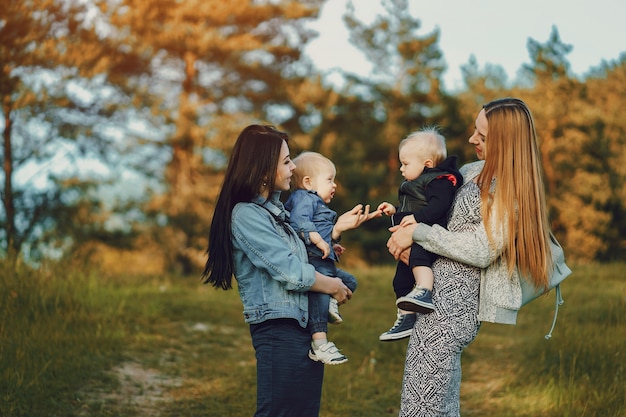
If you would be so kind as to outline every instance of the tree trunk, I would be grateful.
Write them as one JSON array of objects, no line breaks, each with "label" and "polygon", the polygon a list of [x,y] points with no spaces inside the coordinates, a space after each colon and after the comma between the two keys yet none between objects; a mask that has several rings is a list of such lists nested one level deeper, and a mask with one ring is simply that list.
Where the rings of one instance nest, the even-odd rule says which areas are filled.
[{"label": "tree trunk", "polygon": [[13,171],[12,149],[11,142],[11,108],[7,101],[9,97],[5,97],[4,109],[5,119],[5,125],[3,137],[4,141],[3,147],[4,151],[4,161],[3,165],[5,180],[3,196],[3,200],[6,216],[7,252],[9,259],[16,257],[19,252],[19,248],[16,244],[15,214],[12,183]]}]

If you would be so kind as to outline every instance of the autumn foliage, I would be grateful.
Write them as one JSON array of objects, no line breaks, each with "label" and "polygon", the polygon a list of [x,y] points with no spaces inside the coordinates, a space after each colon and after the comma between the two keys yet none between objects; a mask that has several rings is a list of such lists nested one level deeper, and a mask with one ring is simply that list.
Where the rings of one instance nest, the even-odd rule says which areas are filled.
[{"label": "autumn foliage", "polygon": [[[500,96],[518,96],[528,103],[534,114],[541,143],[552,226],[571,260],[582,261],[623,259],[626,246],[626,120],[621,114],[626,106],[626,56],[600,64],[581,77],[572,74],[566,57],[572,48],[561,40],[556,27],[545,44],[529,38],[527,47],[531,62],[513,82],[491,64],[481,68],[473,58],[464,66],[465,88],[452,94],[444,89],[445,53],[438,48],[439,31],[420,36],[420,16],[410,16],[405,0],[384,1],[385,11],[372,22],[360,22],[350,7],[344,16],[352,41],[374,65],[372,77],[344,73],[342,85],[331,85],[301,50],[315,36],[305,24],[318,16],[323,0],[185,0],[123,0],[119,1],[29,0],[8,2],[0,12],[0,91],[3,123],[1,245],[4,256],[34,259],[68,256],[83,257],[113,270],[120,267],[152,273],[163,269],[198,275],[202,263],[213,207],[229,152],[239,130],[249,123],[273,124],[291,134],[293,155],[303,150],[319,151],[336,161],[340,188],[332,205],[338,212],[360,203],[376,204],[394,198],[398,177],[397,144],[410,132],[427,125],[439,125],[447,138],[449,153],[458,155],[462,163],[473,160],[472,149],[466,143],[481,104]],[[385,248],[387,225],[383,220],[366,224],[349,239],[351,261],[391,262]]]}]

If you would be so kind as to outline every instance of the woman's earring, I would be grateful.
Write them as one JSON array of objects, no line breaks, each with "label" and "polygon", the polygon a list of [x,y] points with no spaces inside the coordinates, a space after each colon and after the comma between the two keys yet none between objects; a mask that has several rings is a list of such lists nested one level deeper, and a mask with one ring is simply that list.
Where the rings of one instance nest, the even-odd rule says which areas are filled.
[{"label": "woman's earring", "polygon": [[264,181],[262,184],[263,187],[266,187],[267,185],[268,184]]}]

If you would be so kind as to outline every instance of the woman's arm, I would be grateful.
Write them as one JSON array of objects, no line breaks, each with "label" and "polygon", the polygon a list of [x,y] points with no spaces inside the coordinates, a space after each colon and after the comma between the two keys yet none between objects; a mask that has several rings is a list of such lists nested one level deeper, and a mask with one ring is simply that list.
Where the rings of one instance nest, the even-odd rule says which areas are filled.
[{"label": "woman's arm", "polygon": [[239,204],[233,209],[232,222],[233,244],[240,247],[249,261],[258,269],[264,271],[274,279],[283,282],[287,290],[296,291],[307,291],[315,282],[315,268],[305,260],[301,260],[293,251],[289,244],[279,233],[274,225],[273,220],[269,212],[261,206],[251,203],[249,204]]},{"label": "woman's arm", "polygon": [[309,288],[312,291],[329,294],[341,304],[345,302],[351,298],[352,292],[341,280],[334,277],[329,277],[316,271],[315,274],[315,283]]},{"label": "woman's arm", "polygon": [[495,261],[503,252],[504,245],[507,240],[507,234],[504,228],[492,226],[493,245],[489,241],[484,224],[482,221],[474,232],[452,232],[438,225],[429,226],[424,224],[411,223],[403,227],[396,226],[389,229],[392,233],[387,245],[391,254],[397,259],[401,259],[404,251],[410,247],[413,242],[419,244],[429,251],[469,265],[485,268]]},{"label": "woman's arm", "polygon": [[332,231],[332,240],[338,241],[344,231],[355,229],[365,222],[377,217],[382,216],[382,211],[377,210],[370,213],[370,206],[366,204],[365,208],[362,204],[358,204],[354,208],[338,217]]},{"label": "woman's arm", "polygon": [[318,273],[311,264],[298,258],[292,251],[287,242],[277,232],[270,214],[263,208],[255,204],[242,204],[235,207],[233,211],[233,235],[237,245],[245,248],[246,256],[255,268],[266,271],[269,276],[284,283],[286,289],[293,291],[314,291],[329,294],[339,302],[343,303],[351,297],[352,293],[341,280]]},{"label": "woman's arm", "polygon": [[429,226],[421,224],[415,230],[412,237],[415,243],[422,245],[426,250],[466,264],[482,268],[486,268],[496,260],[503,252],[504,241],[502,233],[494,233],[493,245],[490,243],[483,223],[480,223],[478,229],[472,232],[451,232],[444,228],[438,225]]}]

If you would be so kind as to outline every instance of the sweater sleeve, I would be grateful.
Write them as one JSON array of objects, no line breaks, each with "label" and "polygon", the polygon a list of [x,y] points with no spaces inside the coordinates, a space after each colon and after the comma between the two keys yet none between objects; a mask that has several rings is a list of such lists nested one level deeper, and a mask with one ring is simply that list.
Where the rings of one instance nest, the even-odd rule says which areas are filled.
[{"label": "sweater sleeve", "polygon": [[[508,238],[508,234],[504,228],[491,224],[493,244],[490,244],[484,224],[482,221],[476,230],[471,232],[458,232],[450,231],[438,225],[429,226],[420,222],[413,233],[413,241],[429,251],[466,264],[482,268],[486,268],[501,256]],[[496,217],[492,215],[492,220]]]}]

